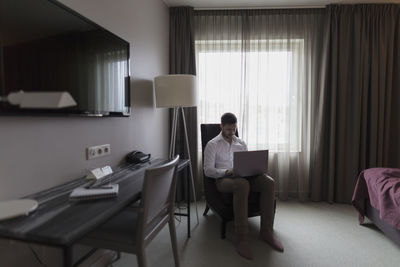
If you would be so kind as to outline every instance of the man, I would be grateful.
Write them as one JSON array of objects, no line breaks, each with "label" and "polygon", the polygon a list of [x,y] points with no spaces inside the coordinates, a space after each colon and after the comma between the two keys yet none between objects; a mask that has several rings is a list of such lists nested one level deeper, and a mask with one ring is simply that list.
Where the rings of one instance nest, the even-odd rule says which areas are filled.
[{"label": "man", "polygon": [[256,191],[261,193],[260,201],[261,217],[260,238],[265,241],[276,250],[283,252],[283,247],[281,243],[273,237],[274,201],[274,180],[266,175],[262,174],[258,176],[246,177],[234,177],[232,172],[233,164],[233,152],[238,151],[248,151],[247,146],[244,141],[235,136],[237,125],[237,119],[235,115],[231,113],[224,113],[221,118],[221,133],[207,143],[204,153],[204,173],[208,176],[216,179],[216,186],[220,192],[229,192],[233,193],[233,198],[234,220],[236,239],[236,248],[239,254],[245,258],[249,259],[253,258],[252,252],[249,246],[247,237],[248,229],[248,198],[249,190]]}]

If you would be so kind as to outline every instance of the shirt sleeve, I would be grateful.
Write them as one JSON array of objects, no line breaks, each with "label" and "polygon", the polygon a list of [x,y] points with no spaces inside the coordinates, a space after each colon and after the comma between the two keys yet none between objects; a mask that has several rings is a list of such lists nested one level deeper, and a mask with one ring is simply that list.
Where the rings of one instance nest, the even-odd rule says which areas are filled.
[{"label": "shirt sleeve", "polygon": [[204,174],[209,177],[214,178],[220,178],[224,176],[225,176],[226,170],[228,169],[219,169],[215,168],[216,149],[216,145],[213,143],[208,142],[205,148],[204,155],[204,164],[203,162],[204,168]]},{"label": "shirt sleeve", "polygon": [[243,140],[242,142],[244,146],[246,152],[247,150],[248,152],[248,148],[247,145]]},{"label": "shirt sleeve", "polygon": [[237,141],[239,142],[242,147],[242,151],[248,151],[248,147],[245,141],[241,139],[238,138]]}]

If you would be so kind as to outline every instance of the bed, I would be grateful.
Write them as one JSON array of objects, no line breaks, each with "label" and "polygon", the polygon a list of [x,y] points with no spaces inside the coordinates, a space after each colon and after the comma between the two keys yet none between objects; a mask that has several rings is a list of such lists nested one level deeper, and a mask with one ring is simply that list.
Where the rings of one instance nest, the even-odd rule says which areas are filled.
[{"label": "bed", "polygon": [[359,221],[361,225],[364,221],[365,217],[369,219],[386,235],[400,247],[400,169],[390,168],[371,168],[361,172],[358,178],[352,199],[352,203],[359,213]]}]

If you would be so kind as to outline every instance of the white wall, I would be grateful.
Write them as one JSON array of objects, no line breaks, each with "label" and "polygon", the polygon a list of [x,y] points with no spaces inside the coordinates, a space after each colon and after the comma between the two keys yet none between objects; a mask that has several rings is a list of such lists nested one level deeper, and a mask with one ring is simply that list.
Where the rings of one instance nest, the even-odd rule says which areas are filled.
[{"label": "white wall", "polygon": [[[156,157],[166,157],[168,149],[168,113],[166,109],[155,109],[153,97],[153,80],[155,76],[168,73],[168,49],[169,15],[167,6],[160,0],[120,0],[116,1],[102,0],[61,0],[62,3],[126,40],[131,44],[132,115],[128,118],[107,118],[31,117],[0,117],[0,201],[24,196],[85,175],[89,169],[107,165],[114,166],[121,163],[125,154],[132,150],[137,149],[150,153]],[[23,266],[18,260],[24,252],[29,259],[29,266],[34,266],[35,261],[27,248],[12,246],[5,241],[0,243],[0,266],[6,261],[6,266]],[[88,161],[85,157],[86,147],[101,144],[111,144],[111,156]]]}]

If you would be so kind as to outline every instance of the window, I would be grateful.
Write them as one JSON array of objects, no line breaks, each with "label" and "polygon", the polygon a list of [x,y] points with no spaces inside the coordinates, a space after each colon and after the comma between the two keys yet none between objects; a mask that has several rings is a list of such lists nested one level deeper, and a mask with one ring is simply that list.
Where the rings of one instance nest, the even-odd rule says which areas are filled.
[{"label": "window", "polygon": [[238,116],[239,132],[242,138],[247,142],[249,149],[268,149],[273,152],[285,151],[296,152],[301,152],[301,143],[302,93],[304,85],[304,41],[300,39],[289,39],[287,40],[258,40],[250,41],[247,49],[242,49],[243,45],[240,41],[196,41],[197,70],[199,82],[199,99],[198,116],[200,123],[206,123],[219,122],[221,115],[225,112],[233,112]]}]

